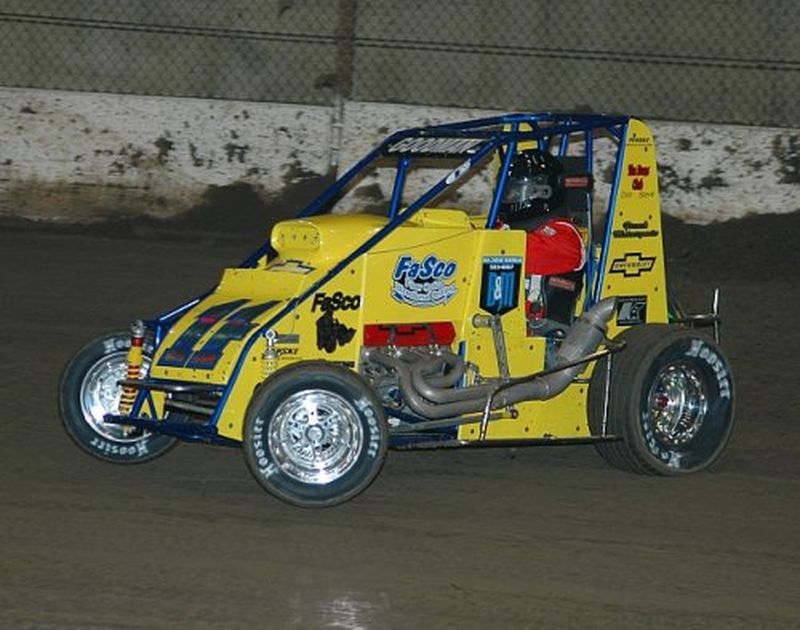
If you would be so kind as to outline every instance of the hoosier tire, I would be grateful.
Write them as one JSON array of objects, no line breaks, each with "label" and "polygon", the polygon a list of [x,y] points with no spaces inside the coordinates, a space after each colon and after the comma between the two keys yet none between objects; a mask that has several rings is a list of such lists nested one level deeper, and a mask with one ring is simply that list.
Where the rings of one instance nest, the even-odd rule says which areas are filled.
[{"label": "hoosier tire", "polygon": [[[604,416],[606,420],[606,433],[621,437],[619,441],[596,444],[599,454],[612,466],[642,474],[677,475],[699,471],[711,465],[719,456],[730,436],[733,425],[734,385],[727,358],[711,339],[690,329],[664,325],[642,325],[628,329],[619,336],[628,345],[612,358],[611,381],[607,383],[607,357],[598,362],[590,382],[588,408],[590,429],[593,435],[602,435]],[[608,405],[606,410],[606,392],[608,390]]]},{"label": "hoosier tire", "polygon": [[243,439],[243,445],[246,464],[258,483],[274,496],[291,504],[303,507],[324,507],[339,504],[351,499],[367,488],[378,474],[384,462],[388,443],[388,429],[382,406],[364,381],[352,371],[323,361],[309,361],[295,364],[277,372],[266,380],[256,391],[246,414]]},{"label": "hoosier tire", "polygon": [[[101,460],[118,464],[132,464],[148,462],[164,454],[176,444],[177,440],[169,436],[143,432],[129,433],[120,425],[105,423],[103,417],[109,413],[117,413],[121,391],[117,381],[126,377],[127,353],[130,346],[130,334],[120,332],[106,335],[93,341],[80,350],[65,368],[59,387],[59,407],[63,425],[67,433],[76,445],[85,452]],[[144,349],[146,370],[152,355],[152,345],[146,342]]]}]

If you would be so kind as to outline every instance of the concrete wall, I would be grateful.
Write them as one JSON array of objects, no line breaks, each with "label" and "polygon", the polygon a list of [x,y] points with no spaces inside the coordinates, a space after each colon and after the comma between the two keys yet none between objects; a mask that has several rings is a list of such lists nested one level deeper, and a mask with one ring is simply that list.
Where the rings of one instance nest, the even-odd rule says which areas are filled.
[{"label": "concrete wall", "polygon": [[[800,129],[681,123],[649,120],[655,136],[663,211],[689,222],[704,223],[742,217],[754,213],[783,213],[800,211]],[[489,110],[421,107],[370,103],[348,103],[345,109],[345,139],[342,157],[343,164],[352,163],[391,130],[500,113]],[[598,192],[601,196],[611,183],[611,161],[607,151],[604,155],[602,144],[598,142],[596,172]],[[489,194],[487,182],[477,182],[460,202],[468,207],[482,207]],[[382,180],[379,184],[387,197],[390,193],[390,183]],[[420,183],[418,190],[433,177]]]},{"label": "concrete wall", "polygon": [[16,214],[30,218],[75,221],[142,213],[162,217],[177,215],[198,203],[209,186],[220,186],[238,182],[248,183],[265,195],[305,176],[323,174],[329,171],[331,108],[229,101],[131,96],[40,90],[0,89],[0,214]]},{"label": "concrete wall", "polygon": [[[343,108],[210,100],[131,96],[0,88],[0,214],[38,219],[82,222],[125,215],[175,216],[197,204],[210,187],[245,182],[266,198],[294,182],[326,174],[337,158],[343,168],[353,163],[388,133],[399,128],[463,119],[495,111],[347,102]],[[689,124],[650,120],[656,136],[664,211],[687,221],[705,223],[757,213],[784,213],[800,210],[800,129]],[[372,204],[389,196],[389,183],[379,178],[363,182],[352,198],[355,205]],[[468,209],[485,207],[490,182],[479,179],[463,190],[455,203]],[[596,172],[600,191],[608,182],[610,162],[601,154]],[[335,123],[343,123],[340,152]],[[426,181],[409,182],[419,190]]]}]

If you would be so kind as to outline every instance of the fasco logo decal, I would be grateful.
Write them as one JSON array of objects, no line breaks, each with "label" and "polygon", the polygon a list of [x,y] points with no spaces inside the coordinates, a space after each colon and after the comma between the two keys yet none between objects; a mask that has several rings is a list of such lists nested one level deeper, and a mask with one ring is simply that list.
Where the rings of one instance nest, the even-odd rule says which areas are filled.
[{"label": "fasco logo decal", "polygon": [[649,272],[653,269],[656,258],[643,256],[638,252],[628,253],[623,257],[615,259],[611,262],[610,273],[622,274],[625,277],[639,277],[641,274]]},{"label": "fasco logo decal", "polygon": [[333,312],[341,310],[356,310],[360,308],[361,304],[361,296],[357,295],[346,295],[339,291],[329,296],[323,292],[315,293],[311,311],[315,313],[318,309],[324,312]]},{"label": "fasco logo decal", "polygon": [[408,255],[401,256],[397,261],[393,273],[393,282],[391,292],[392,298],[398,302],[417,307],[429,307],[443,305],[449,302],[457,293],[457,288],[452,281],[457,269],[457,263],[453,260],[445,261],[432,254],[419,261]]},{"label": "fasco logo decal", "polygon": [[318,310],[322,311],[322,315],[316,320],[317,336],[317,348],[328,353],[333,353],[336,349],[349,343],[354,338],[355,329],[346,325],[333,315],[334,312],[359,310],[361,303],[361,295],[347,295],[338,290],[331,295],[321,292],[315,294],[311,309],[312,313]]}]

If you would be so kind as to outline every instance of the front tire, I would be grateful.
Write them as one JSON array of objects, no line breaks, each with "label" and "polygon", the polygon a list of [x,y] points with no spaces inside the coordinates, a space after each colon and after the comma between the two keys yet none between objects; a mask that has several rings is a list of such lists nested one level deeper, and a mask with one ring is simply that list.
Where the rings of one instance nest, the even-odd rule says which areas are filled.
[{"label": "front tire", "polygon": [[[59,391],[59,406],[63,426],[76,445],[84,451],[101,460],[118,464],[144,463],[163,455],[177,443],[176,438],[139,431],[129,433],[122,425],[107,423],[103,420],[104,415],[118,413],[121,388],[116,382],[126,377],[128,349],[130,345],[130,333],[112,333],[94,340],[79,351],[67,366],[62,376]],[[143,373],[147,373],[153,351],[152,344],[146,342],[144,348]]]},{"label": "front tire", "polygon": [[607,357],[598,362],[591,379],[589,391],[589,424],[593,435],[602,435],[605,421],[605,432],[620,437],[620,441],[599,443],[596,450],[612,466],[643,474],[676,475],[694,472],[707,468],[719,457],[729,438],[733,427],[734,387],[730,366],[725,356],[711,339],[692,330],[664,325],[640,325],[627,330],[619,336],[628,345],[612,359],[611,382],[607,383]]},{"label": "front tire", "polygon": [[366,489],[378,474],[384,462],[388,443],[388,429],[382,406],[364,381],[350,370],[322,361],[309,361],[295,364],[276,372],[256,390],[246,415],[243,442],[246,463],[258,483],[276,497],[291,504],[303,507],[327,507],[348,501]]}]

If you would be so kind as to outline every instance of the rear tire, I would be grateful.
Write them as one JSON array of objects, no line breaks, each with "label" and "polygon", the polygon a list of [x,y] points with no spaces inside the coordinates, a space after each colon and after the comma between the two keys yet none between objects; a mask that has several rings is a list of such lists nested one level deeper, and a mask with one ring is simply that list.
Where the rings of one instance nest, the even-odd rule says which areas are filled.
[{"label": "rear tire", "polygon": [[596,444],[599,454],[612,466],[642,474],[677,475],[694,472],[707,468],[719,457],[729,438],[733,427],[734,387],[731,371],[726,357],[711,339],[690,329],[664,325],[640,325],[624,331],[619,338],[625,340],[627,346],[612,358],[611,380],[608,386],[608,406],[606,411],[607,357],[599,361],[592,375],[589,390],[589,425],[593,435],[603,435],[603,418],[606,418],[606,434],[618,436],[621,440]]},{"label": "rear tire", "polygon": [[259,484],[276,497],[291,504],[303,507],[327,507],[348,501],[366,489],[378,474],[384,462],[388,443],[388,429],[382,406],[366,383],[353,371],[322,361],[306,361],[281,369],[269,378],[256,390],[246,415],[243,439],[244,456],[248,467]]}]

